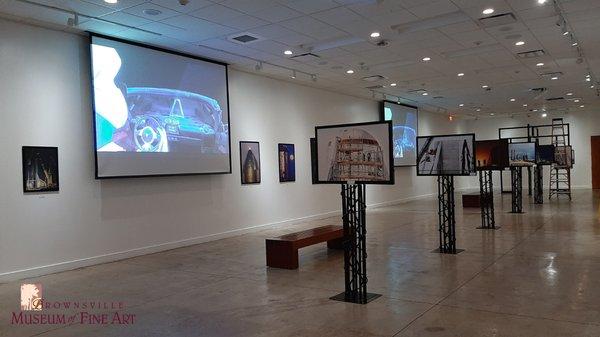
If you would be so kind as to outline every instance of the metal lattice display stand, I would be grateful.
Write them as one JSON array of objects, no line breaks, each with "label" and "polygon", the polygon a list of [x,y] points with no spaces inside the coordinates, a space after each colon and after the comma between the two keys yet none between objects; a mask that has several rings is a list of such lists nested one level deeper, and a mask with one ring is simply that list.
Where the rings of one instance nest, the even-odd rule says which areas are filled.
[{"label": "metal lattice display stand", "polygon": [[543,166],[539,165],[535,167],[534,172],[534,180],[535,178],[534,187],[534,203],[537,204],[543,204]]},{"label": "metal lattice display stand", "polygon": [[522,167],[511,167],[511,183],[512,209],[511,213],[523,213],[523,203],[522,178],[523,174]]},{"label": "metal lattice display stand", "polygon": [[454,184],[453,176],[442,175],[438,177],[438,205],[439,227],[439,248],[433,251],[438,253],[453,254],[459,253],[464,250],[456,248],[456,241],[455,226],[456,228],[455,211]]},{"label": "metal lattice display stand", "polygon": [[350,184],[343,184],[341,193],[342,199],[343,224],[344,232],[344,262],[345,284],[345,291],[330,298],[336,300],[361,304],[365,304],[381,296],[380,294],[367,293],[367,284],[368,280],[367,276],[366,263],[367,254],[366,249],[366,190],[364,184]]},{"label": "metal lattice display stand", "polygon": [[476,227],[479,229],[498,229],[495,224],[494,204],[493,191],[492,170],[483,170],[479,172],[480,188],[480,199],[481,217],[482,223],[480,227]]}]

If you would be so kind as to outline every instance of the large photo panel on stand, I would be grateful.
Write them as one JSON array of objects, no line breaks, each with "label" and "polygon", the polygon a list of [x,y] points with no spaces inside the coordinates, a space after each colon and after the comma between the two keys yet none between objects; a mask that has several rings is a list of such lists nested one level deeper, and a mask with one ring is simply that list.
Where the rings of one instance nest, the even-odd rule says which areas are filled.
[{"label": "large photo panel on stand", "polygon": [[504,139],[499,139],[495,140],[488,140],[476,141],[475,145],[476,157],[476,166],[478,170],[502,170],[509,166],[508,151],[508,140]]},{"label": "large photo panel on stand", "polygon": [[510,166],[534,166],[536,162],[536,143],[532,142],[524,142],[520,143],[509,143],[509,162]]},{"label": "large photo panel on stand", "polygon": [[352,182],[366,184],[394,184],[394,170],[392,152],[392,122],[370,122],[366,123],[320,126],[315,127],[316,141],[318,183],[342,184]]},{"label": "large photo panel on stand", "polygon": [[475,134],[458,134],[456,135],[446,135],[417,137],[417,158],[416,160],[418,176],[437,176],[441,175],[458,176],[467,176],[476,174],[475,161]]},{"label": "large photo panel on stand", "polygon": [[416,159],[416,138],[418,134],[418,111],[417,107],[405,105],[390,101],[383,101],[381,106],[382,120],[387,121],[392,121],[393,139],[393,150],[394,166],[414,166]]},{"label": "large photo panel on stand", "polygon": [[91,35],[91,54],[94,113],[94,133],[96,164],[96,178],[136,177],[143,176],[231,173],[227,68],[225,64],[103,36]]}]

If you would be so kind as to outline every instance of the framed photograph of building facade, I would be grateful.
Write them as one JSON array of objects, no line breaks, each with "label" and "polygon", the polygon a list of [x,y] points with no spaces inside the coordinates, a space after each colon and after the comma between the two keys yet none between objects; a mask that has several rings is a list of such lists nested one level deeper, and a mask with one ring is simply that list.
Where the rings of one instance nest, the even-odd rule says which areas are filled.
[{"label": "framed photograph of building facade", "polygon": [[295,181],[295,149],[294,144],[289,144],[279,143],[278,146],[279,170],[279,178],[280,182],[291,182]]},{"label": "framed photograph of building facade", "polygon": [[531,166],[535,165],[536,161],[536,144],[533,142],[524,142],[520,143],[509,143],[509,160],[510,166]]}]

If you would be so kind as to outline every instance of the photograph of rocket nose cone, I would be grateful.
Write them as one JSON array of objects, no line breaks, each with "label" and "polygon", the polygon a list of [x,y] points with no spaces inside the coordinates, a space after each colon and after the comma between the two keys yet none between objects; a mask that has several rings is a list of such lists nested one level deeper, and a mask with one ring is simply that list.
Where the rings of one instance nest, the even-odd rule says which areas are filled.
[{"label": "photograph of rocket nose cone", "polygon": [[253,337],[375,336],[402,337],[588,337],[600,335],[600,174],[600,0],[0,0],[0,115],[2,154],[0,173],[0,336]]}]

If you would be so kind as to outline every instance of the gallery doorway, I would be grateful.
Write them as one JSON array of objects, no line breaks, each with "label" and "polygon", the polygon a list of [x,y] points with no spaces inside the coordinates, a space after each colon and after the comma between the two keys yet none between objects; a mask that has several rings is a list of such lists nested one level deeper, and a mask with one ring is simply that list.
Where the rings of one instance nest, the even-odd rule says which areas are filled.
[{"label": "gallery doorway", "polygon": [[592,173],[592,189],[600,189],[600,136],[591,136],[591,151]]}]

